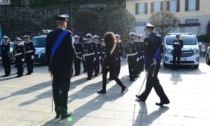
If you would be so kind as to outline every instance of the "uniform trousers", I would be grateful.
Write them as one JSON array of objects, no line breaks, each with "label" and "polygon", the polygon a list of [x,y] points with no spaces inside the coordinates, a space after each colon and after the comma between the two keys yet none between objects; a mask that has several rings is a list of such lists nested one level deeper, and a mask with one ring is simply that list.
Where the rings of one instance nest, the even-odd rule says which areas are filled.
[{"label": "uniform trousers", "polygon": [[80,74],[81,64],[81,59],[77,59],[74,63],[75,71],[75,75],[79,75]]},{"label": "uniform trousers", "polygon": [[3,55],[2,60],[3,66],[5,71],[5,75],[9,75],[11,72],[11,65],[10,58],[8,57],[4,57]]},{"label": "uniform trousers", "polygon": [[128,59],[128,66],[130,79],[134,79],[137,75],[137,63],[136,58],[137,60],[136,56],[129,56]]},{"label": "uniform trousers", "polygon": [[32,60],[31,56],[26,56],[25,59],[25,61],[27,65],[27,69],[28,73],[32,73],[33,71],[33,58]]},{"label": "uniform trousers", "polygon": [[16,59],[16,63],[17,71],[18,75],[23,75],[24,70],[23,67],[24,61],[23,63],[22,58],[17,57]]},{"label": "uniform trousers", "polygon": [[65,70],[61,71],[57,70],[58,71],[53,71],[53,85],[52,83],[53,89],[53,97],[55,105],[55,107],[61,107],[65,109],[67,109],[68,92],[70,87],[70,82],[71,70]]}]

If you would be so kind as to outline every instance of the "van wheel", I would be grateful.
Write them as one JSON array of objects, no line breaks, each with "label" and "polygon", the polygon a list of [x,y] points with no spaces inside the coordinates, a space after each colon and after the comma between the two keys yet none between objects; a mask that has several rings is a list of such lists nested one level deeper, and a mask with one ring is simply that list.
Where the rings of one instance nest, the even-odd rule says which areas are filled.
[{"label": "van wheel", "polygon": [[208,54],[206,57],[206,62],[209,66],[210,64],[210,60]]},{"label": "van wheel", "polygon": [[198,69],[199,65],[194,65],[193,67],[196,69]]},{"label": "van wheel", "polygon": [[164,68],[168,68],[169,66],[169,65],[164,63],[163,66]]}]

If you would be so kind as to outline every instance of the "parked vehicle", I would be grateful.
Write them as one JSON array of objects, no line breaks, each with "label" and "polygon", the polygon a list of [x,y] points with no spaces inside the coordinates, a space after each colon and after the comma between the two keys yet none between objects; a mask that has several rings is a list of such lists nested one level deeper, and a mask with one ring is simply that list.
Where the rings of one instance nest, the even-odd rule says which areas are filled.
[{"label": "parked vehicle", "polygon": [[44,35],[40,35],[42,36],[36,36],[32,38],[32,41],[34,45],[35,49],[34,63],[36,63],[45,64],[46,62],[45,53],[46,41],[46,37],[48,36]]},{"label": "parked vehicle", "polygon": [[[180,37],[183,41],[183,45],[184,45],[182,49],[182,54],[180,58],[180,65],[190,65],[194,67],[194,68],[198,68],[199,67],[199,63],[200,53],[199,47],[197,39],[198,38],[194,35],[181,34]],[[164,57],[163,61],[164,67],[168,67],[168,66],[173,64],[173,42],[176,38],[175,35],[169,35],[164,38]]]},{"label": "parked vehicle", "polygon": [[206,51],[206,62],[209,66],[210,64],[210,47],[209,45]]}]

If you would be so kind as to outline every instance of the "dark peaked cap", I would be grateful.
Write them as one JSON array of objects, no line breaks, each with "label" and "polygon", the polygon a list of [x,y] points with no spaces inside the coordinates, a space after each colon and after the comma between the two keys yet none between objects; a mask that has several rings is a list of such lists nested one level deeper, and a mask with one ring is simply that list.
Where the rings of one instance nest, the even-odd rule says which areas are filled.
[{"label": "dark peaked cap", "polygon": [[58,15],[54,18],[57,20],[63,20],[68,21],[69,15],[67,14],[61,14],[63,15]]},{"label": "dark peaked cap", "polygon": [[149,23],[146,23],[145,27],[149,29],[154,29],[155,27],[155,26]]}]

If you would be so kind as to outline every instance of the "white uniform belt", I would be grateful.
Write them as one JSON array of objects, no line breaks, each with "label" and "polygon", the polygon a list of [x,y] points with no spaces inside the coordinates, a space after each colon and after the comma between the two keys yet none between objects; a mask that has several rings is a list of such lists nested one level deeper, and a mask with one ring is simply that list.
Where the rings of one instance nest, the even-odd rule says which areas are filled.
[{"label": "white uniform belt", "polygon": [[99,55],[101,52],[98,52]]},{"label": "white uniform belt", "polygon": [[84,54],[84,56],[90,56],[96,54],[94,53],[90,53],[88,54]]},{"label": "white uniform belt", "polygon": [[102,54],[105,54],[105,52],[102,52]]},{"label": "white uniform belt", "polygon": [[21,54],[23,53],[19,53],[15,54],[15,56],[23,55]]},{"label": "white uniform belt", "polygon": [[32,50],[28,51],[24,52],[26,53],[30,53],[34,51]]},{"label": "white uniform belt", "polygon": [[138,54],[138,52],[134,53],[127,54],[127,56],[134,56]]},{"label": "white uniform belt", "polygon": [[81,54],[81,52],[77,52],[76,54]]}]

